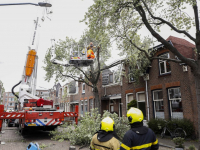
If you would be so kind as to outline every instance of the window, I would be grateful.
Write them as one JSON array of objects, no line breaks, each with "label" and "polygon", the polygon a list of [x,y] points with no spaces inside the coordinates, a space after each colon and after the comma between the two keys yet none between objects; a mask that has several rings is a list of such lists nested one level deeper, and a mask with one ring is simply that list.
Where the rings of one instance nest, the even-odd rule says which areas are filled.
[{"label": "window", "polygon": [[113,83],[113,74],[109,74],[109,83]]},{"label": "window", "polygon": [[129,83],[134,82],[134,80],[133,71],[131,67],[129,67],[128,72]]},{"label": "window", "polygon": [[5,102],[7,102],[7,98],[5,98]]},{"label": "window", "polygon": [[44,92],[40,92],[41,96],[43,93]]},{"label": "window", "polygon": [[11,93],[9,93],[9,96],[15,96]]},{"label": "window", "polygon": [[89,111],[88,110],[88,108],[87,104],[88,104],[86,99],[85,102],[85,112]]},{"label": "window", "polygon": [[156,90],[152,92],[153,94],[153,100],[154,110],[155,118],[159,118],[164,119],[164,110],[163,99],[163,95],[162,90]]},{"label": "window", "polygon": [[93,103],[93,99],[90,99],[89,102],[90,112],[92,108],[93,110],[93,105],[94,107]]},{"label": "window", "polygon": [[142,111],[144,116],[144,120],[146,120],[146,111],[145,98],[145,93],[143,92],[139,92],[136,94],[137,100],[137,107]]},{"label": "window", "polygon": [[83,117],[83,106],[84,108],[83,103],[83,99],[81,102],[81,117]]},{"label": "window", "polygon": [[14,101],[14,98],[9,98],[9,101]]},{"label": "window", "polygon": [[13,103],[9,103],[10,105],[11,107]]},{"label": "window", "polygon": [[127,94],[127,95],[126,99],[127,98],[126,103],[126,107],[128,110],[128,105],[133,99],[133,94]]},{"label": "window", "polygon": [[[166,60],[159,59],[159,67],[160,75],[168,73],[172,72],[171,71],[170,62]],[[160,57],[165,58],[169,58],[169,53],[165,53],[159,56]]]},{"label": "window", "polygon": [[82,86],[82,93],[85,93],[85,83],[83,83]]},{"label": "window", "polygon": [[176,87],[178,88],[172,88],[168,89],[168,95],[170,104],[170,108],[171,118],[175,118],[182,119],[183,117],[183,112],[182,103],[181,96],[180,87]]}]

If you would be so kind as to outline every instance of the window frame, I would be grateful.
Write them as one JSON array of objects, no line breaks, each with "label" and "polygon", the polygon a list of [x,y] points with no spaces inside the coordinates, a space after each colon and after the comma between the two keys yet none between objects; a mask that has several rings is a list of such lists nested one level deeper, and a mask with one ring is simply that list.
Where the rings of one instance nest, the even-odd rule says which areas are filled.
[{"label": "window frame", "polygon": [[[85,88],[86,90],[85,84],[86,83],[82,83],[82,94],[85,94]],[[84,88],[84,89],[83,90],[83,88]]]},{"label": "window frame", "polygon": [[[161,75],[170,74],[171,72],[171,65],[170,67],[170,71],[167,72],[167,64],[168,62],[170,66],[170,62],[169,62],[166,60],[158,59],[159,67],[159,74]],[[166,58],[170,58],[170,56],[169,52],[166,52],[161,54],[157,57],[161,57],[162,55],[166,55],[167,53],[168,57]],[[162,68],[161,70],[161,63],[164,63],[164,73],[161,72]]]},{"label": "window frame", "polygon": [[[134,76],[133,75],[133,71],[131,70],[131,66],[129,66],[128,69],[128,75],[129,83],[135,82]],[[131,80],[131,77],[133,77],[133,80]]]},{"label": "window frame", "polygon": [[[157,89],[159,90],[153,90],[152,93],[153,106],[154,110],[154,117],[157,118],[156,113],[156,109],[155,106],[156,108],[155,102],[162,101],[163,103],[163,113],[165,116],[164,111],[164,106],[163,93],[162,89]],[[162,92],[162,99],[154,99],[154,93],[157,92]],[[163,119],[166,117],[164,116],[165,117],[161,119]]]},{"label": "window frame", "polygon": [[[173,116],[172,105],[172,101],[176,100],[180,100],[182,102],[181,94],[181,90],[180,87],[171,87],[172,88],[168,88],[167,91],[169,103],[170,115],[171,118],[175,118]],[[177,89],[178,88],[180,93],[180,98],[170,98],[170,94],[169,90],[172,89]],[[182,107],[182,114],[181,118],[177,118],[179,119],[184,118],[183,111],[183,105]],[[181,105],[182,105],[182,104],[181,103]]]}]

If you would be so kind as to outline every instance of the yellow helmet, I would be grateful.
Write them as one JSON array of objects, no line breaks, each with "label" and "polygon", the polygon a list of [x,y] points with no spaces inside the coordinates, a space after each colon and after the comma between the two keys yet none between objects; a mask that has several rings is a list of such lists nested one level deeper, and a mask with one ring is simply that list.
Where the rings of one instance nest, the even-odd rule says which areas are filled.
[{"label": "yellow helmet", "polygon": [[143,114],[141,110],[137,108],[132,107],[128,110],[127,115],[128,119],[130,123],[131,124],[137,122],[142,122],[143,120]]},{"label": "yellow helmet", "polygon": [[109,118],[111,117],[108,117],[104,118],[101,122],[101,124],[100,129],[106,131],[106,132],[110,131],[114,131],[114,123],[113,119]]}]

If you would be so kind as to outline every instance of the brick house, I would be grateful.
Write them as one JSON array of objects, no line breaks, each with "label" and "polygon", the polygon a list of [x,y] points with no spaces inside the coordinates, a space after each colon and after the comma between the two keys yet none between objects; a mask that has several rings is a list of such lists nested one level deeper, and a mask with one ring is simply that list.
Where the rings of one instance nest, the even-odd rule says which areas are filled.
[{"label": "brick house", "polygon": [[[122,79],[122,84],[120,85],[110,86],[106,87],[106,90],[102,88],[102,104],[102,108],[106,108],[110,111],[113,111],[110,104],[114,102],[114,111],[118,110],[123,112],[118,114],[126,115],[127,109],[127,104],[133,99],[137,101],[137,107],[143,111],[145,120],[148,120],[152,118],[161,118],[165,119],[176,118],[185,118],[189,119],[193,122],[196,129],[198,124],[197,113],[197,101],[195,91],[195,84],[194,77],[191,71],[191,68],[184,64],[180,64],[161,60],[156,59],[152,61],[151,67],[146,75],[140,78],[140,81],[138,85],[134,85],[134,79],[131,79],[131,75],[128,79],[125,75]],[[182,55],[188,58],[194,59],[194,51],[195,45],[194,45],[183,39],[178,38],[171,36],[167,40],[174,46],[175,46]],[[167,58],[172,58],[177,59],[175,55],[168,50],[161,44],[153,48],[155,55],[153,56],[159,56]],[[112,97],[107,97],[107,101],[106,105],[109,103],[109,106],[103,106],[105,104],[104,100],[103,95],[120,95],[119,91],[121,91],[121,97],[119,96],[112,102]],[[125,71],[128,77],[129,71],[129,66],[125,64]],[[117,108],[121,106],[121,110]]]},{"label": "brick house", "polygon": [[[103,71],[98,83],[99,97],[101,101],[101,106],[102,112],[105,110],[116,113],[120,116],[126,116],[127,109],[127,105],[130,101],[135,100],[137,101],[137,107],[143,111],[145,120],[148,120],[152,118],[161,118],[165,119],[176,118],[185,118],[189,119],[194,123],[195,129],[198,129],[197,108],[197,101],[196,97],[194,76],[193,75],[190,67],[184,64],[180,64],[173,62],[169,62],[165,60],[160,60],[156,59],[152,61],[151,66],[148,71],[144,76],[139,79],[139,84],[135,84],[134,78],[131,75],[128,64],[121,64],[122,67],[117,71],[124,70],[126,75],[120,74],[121,78],[118,82],[115,82],[115,73],[110,70]],[[90,111],[91,108],[94,108],[94,98],[92,88],[87,86],[83,83],[78,83],[78,91],[76,95],[70,96],[70,103],[74,105],[79,105],[79,110],[80,116],[83,116],[85,112]],[[184,56],[191,59],[195,59],[194,51],[195,45],[183,39],[171,36],[167,40],[171,44]],[[168,58],[179,59],[161,44],[153,48],[154,56],[158,56]],[[73,110],[71,106],[71,111]]]}]

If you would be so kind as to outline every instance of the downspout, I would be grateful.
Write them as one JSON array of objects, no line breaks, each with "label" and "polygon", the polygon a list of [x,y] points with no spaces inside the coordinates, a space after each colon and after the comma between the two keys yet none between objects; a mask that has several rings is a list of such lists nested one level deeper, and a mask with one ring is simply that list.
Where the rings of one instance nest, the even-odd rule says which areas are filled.
[{"label": "downspout", "polygon": [[149,107],[148,94],[148,87],[147,80],[145,80],[146,84],[146,93],[147,107],[147,118],[149,122]]},{"label": "downspout", "polygon": [[146,95],[147,109],[147,119],[149,122],[149,106],[148,93],[148,87],[147,80],[149,80],[149,74],[147,74],[143,76],[144,81],[145,79],[146,89],[146,93],[145,91]]}]

